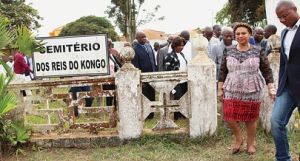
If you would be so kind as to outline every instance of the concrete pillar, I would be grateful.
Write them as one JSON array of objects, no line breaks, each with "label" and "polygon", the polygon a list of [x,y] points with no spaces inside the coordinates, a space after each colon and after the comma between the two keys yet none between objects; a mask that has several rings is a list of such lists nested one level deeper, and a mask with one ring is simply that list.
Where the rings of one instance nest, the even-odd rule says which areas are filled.
[{"label": "concrete pillar", "polygon": [[187,71],[188,73],[189,89],[190,93],[191,105],[191,117],[189,123],[189,131],[191,137],[197,137],[209,134],[211,135],[214,134],[217,128],[217,100],[216,77],[216,67],[214,62],[207,56],[206,52],[207,44],[207,40],[201,35],[193,40],[193,45],[194,49],[198,51],[198,53],[192,60],[188,65]]},{"label": "concrete pillar", "polygon": [[142,123],[141,106],[141,96],[140,79],[141,71],[134,67],[131,63],[131,61],[134,55],[134,50],[130,47],[125,47],[120,52],[121,56],[125,61],[125,63],[120,70],[116,73],[115,80],[116,87],[117,93],[117,102],[119,109],[119,118],[118,131],[120,139],[125,139],[138,138],[142,133],[143,127]]},{"label": "concrete pillar", "polygon": [[[272,111],[274,104],[273,100],[271,100],[268,94],[268,89],[267,85],[264,89],[264,96],[261,104],[260,113],[260,120],[262,128],[264,128],[266,132],[270,132],[271,128],[270,117],[271,119]],[[269,54],[268,59],[270,63],[270,67],[271,67],[274,79],[274,85],[277,90],[278,82],[279,64],[280,54],[278,50],[273,50],[272,53]]]}]

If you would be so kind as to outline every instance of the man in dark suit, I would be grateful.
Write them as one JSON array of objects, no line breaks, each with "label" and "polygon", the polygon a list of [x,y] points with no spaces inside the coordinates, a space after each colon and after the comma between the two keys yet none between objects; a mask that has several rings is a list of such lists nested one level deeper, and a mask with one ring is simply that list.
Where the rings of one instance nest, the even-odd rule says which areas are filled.
[{"label": "man in dark suit", "polygon": [[155,70],[155,61],[154,52],[150,44],[148,42],[147,44],[147,39],[145,33],[140,31],[136,33],[136,36],[137,44],[133,47],[135,52],[135,55],[132,61],[132,63],[135,67],[140,69],[143,72],[154,72]]},{"label": "man in dark suit", "polygon": [[291,161],[291,156],[290,156],[286,125],[287,125],[292,114],[297,106],[300,114],[299,106],[300,108],[300,89],[299,91],[300,83],[300,19],[299,15],[297,12],[297,8],[292,1],[283,0],[278,2],[276,9],[276,13],[281,23],[288,27],[282,31],[281,36],[280,62],[278,90],[277,91],[275,103],[271,119],[271,130],[273,138],[275,143],[276,149],[276,161]]},{"label": "man in dark suit", "polygon": [[[146,36],[144,32],[138,31],[136,34],[136,39],[137,41],[136,45],[133,46],[134,52],[135,50],[135,55],[132,61],[132,64],[137,68],[141,70],[141,72],[155,72],[156,67],[155,66],[155,59],[154,52],[151,46],[147,41],[147,40]],[[143,83],[142,86],[142,93],[151,101],[155,101],[155,91],[153,87],[148,83]],[[153,118],[154,114],[152,113],[146,118],[150,119]]]},{"label": "man in dark suit", "polygon": [[174,37],[175,36],[170,35],[167,40],[167,45],[162,48],[158,50],[157,55],[157,67],[158,71],[164,71],[165,67],[164,69],[164,58],[167,54],[167,53],[172,51],[172,49],[170,47],[171,44]]}]

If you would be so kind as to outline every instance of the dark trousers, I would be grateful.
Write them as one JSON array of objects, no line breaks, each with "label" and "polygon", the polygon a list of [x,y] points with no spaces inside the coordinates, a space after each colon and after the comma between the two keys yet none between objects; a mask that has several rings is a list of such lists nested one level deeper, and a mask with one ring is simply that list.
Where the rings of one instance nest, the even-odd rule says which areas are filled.
[{"label": "dark trousers", "polygon": [[[106,97],[106,106],[114,106],[112,105],[116,106],[116,101],[115,97]],[[115,85],[103,85],[103,90],[115,90]]]},{"label": "dark trousers", "polygon": [[[71,87],[69,91],[70,92],[72,93],[72,99],[76,100],[77,98],[77,97],[76,93],[79,92],[91,91],[91,87],[89,86],[81,86],[77,87]],[[86,107],[90,107],[92,106],[93,98],[85,98],[85,105]],[[75,107],[74,112],[75,116],[78,116],[78,107]]]},{"label": "dark trousers", "polygon": [[[147,82],[143,83],[142,84],[142,92],[145,97],[146,97],[151,101],[155,101],[155,89]],[[152,112],[148,115],[147,119],[152,119],[154,117],[154,113]]]},{"label": "dark trousers", "polygon": [[[185,83],[181,83],[175,86],[174,90],[177,91],[173,94],[171,94],[171,98],[172,96],[174,100],[179,100],[187,91],[187,82],[183,82]],[[180,118],[185,118],[185,116],[184,116],[179,112],[174,112],[174,120],[178,120]]]}]

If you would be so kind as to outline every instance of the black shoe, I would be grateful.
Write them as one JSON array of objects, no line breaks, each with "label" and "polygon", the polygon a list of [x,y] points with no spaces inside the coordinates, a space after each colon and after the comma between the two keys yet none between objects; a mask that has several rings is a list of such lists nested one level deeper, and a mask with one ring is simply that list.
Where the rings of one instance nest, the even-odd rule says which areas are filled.
[{"label": "black shoe", "polygon": [[183,119],[187,118],[179,112],[174,112],[174,120]]},{"label": "black shoe", "polygon": [[146,119],[149,120],[149,119],[153,119],[154,117],[154,113],[152,111],[147,117]]}]

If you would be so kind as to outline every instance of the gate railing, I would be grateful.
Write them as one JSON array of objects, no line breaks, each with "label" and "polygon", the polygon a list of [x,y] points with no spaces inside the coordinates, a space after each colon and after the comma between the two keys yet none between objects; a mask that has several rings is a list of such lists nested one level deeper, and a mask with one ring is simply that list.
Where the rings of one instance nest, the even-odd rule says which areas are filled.
[{"label": "gate railing", "polygon": [[[115,97],[115,90],[108,90],[104,88],[107,86],[114,86],[114,77],[106,76],[102,76],[100,77],[84,77],[61,79],[41,80],[19,83],[14,83],[9,86],[9,90],[13,91],[19,96],[18,109],[20,111],[25,123],[31,127],[33,132],[42,133],[44,134],[54,132],[62,133],[69,132],[76,129],[88,129],[88,132],[92,133],[96,133],[100,130],[106,128],[115,128],[117,123],[117,118],[116,107],[112,105],[107,106],[105,100],[109,97]],[[89,86],[93,89],[89,91],[80,92],[76,93],[77,99],[72,98],[72,93],[69,92],[69,89],[75,87],[81,87],[84,86]],[[85,106],[85,99],[90,99],[93,98],[93,103],[90,108]],[[26,97],[23,96],[21,90],[25,90],[26,94]],[[75,117],[75,110],[78,110],[79,115]]]},{"label": "gate railing", "polygon": [[150,113],[160,114],[160,118],[158,122],[152,130],[171,129],[178,129],[179,127],[171,118],[174,112],[179,112],[188,119],[190,118],[190,102],[189,91],[183,92],[181,97],[176,99],[172,98],[173,94],[170,93],[175,92],[179,92],[174,89],[177,85],[182,85],[187,82],[187,72],[171,71],[173,72],[167,72],[145,73],[141,73],[141,84],[149,83],[151,87],[155,90],[156,97],[154,101],[149,100],[145,95],[142,95],[142,117],[144,121]]}]

